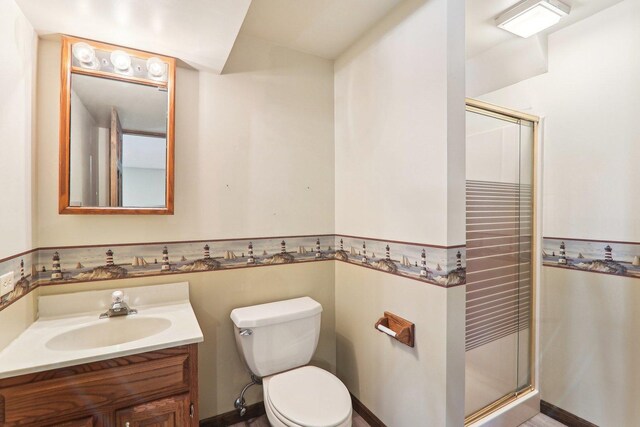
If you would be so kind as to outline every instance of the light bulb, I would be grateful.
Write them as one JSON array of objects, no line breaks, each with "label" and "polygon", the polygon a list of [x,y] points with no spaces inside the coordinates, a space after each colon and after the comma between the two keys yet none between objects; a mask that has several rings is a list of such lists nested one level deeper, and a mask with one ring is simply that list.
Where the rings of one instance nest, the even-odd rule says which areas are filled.
[{"label": "light bulb", "polygon": [[129,70],[131,63],[131,59],[129,55],[125,52],[120,50],[116,50],[111,53],[110,57],[111,61],[114,66],[116,70],[123,72]]},{"label": "light bulb", "polygon": [[161,78],[165,75],[166,71],[166,65],[163,61],[156,57],[152,57],[147,60],[146,66],[149,73],[151,77],[156,79]]},{"label": "light bulb", "polygon": [[74,57],[82,64],[91,65],[95,59],[95,52],[93,48],[88,44],[83,42],[73,44],[72,51]]}]

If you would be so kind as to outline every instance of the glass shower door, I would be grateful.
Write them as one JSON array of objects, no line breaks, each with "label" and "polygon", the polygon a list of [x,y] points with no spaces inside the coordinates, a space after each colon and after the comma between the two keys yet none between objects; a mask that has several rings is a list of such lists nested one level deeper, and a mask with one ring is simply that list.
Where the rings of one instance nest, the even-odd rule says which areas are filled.
[{"label": "glass shower door", "polygon": [[519,392],[529,389],[531,384],[531,331],[530,326],[532,294],[531,255],[532,251],[533,187],[533,123],[510,116],[468,107],[467,117],[467,247],[466,334],[466,374],[465,413],[468,419],[477,419],[502,402],[515,398]]}]

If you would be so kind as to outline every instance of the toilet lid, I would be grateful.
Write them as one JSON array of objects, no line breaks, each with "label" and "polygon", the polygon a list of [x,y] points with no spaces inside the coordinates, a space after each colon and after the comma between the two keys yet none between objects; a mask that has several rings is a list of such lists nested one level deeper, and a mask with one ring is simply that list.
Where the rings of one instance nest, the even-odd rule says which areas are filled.
[{"label": "toilet lid", "polygon": [[351,413],[351,400],[348,390],[340,380],[329,372],[313,366],[306,366],[272,376],[269,381],[268,390],[268,397],[272,406],[281,415],[296,424],[308,427],[323,427],[339,425],[347,419]]}]

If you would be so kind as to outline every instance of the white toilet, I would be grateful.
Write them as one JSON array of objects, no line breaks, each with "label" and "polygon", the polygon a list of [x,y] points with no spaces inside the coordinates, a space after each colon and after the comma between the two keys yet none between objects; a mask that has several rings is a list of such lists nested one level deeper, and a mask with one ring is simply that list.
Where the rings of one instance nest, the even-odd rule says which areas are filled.
[{"label": "white toilet", "polygon": [[317,347],[320,332],[322,305],[308,297],[294,299],[235,309],[231,312],[231,318],[235,325],[235,337],[239,353],[252,374],[262,379],[265,409],[271,425],[277,427],[351,427],[352,411],[350,394],[344,384],[332,374],[322,369],[312,366],[307,366]]}]

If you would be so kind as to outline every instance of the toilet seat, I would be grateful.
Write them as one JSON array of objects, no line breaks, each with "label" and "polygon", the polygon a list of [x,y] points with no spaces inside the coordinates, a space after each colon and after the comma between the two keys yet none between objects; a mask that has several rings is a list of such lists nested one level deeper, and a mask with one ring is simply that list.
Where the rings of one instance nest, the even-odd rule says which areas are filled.
[{"label": "toilet seat", "polygon": [[352,412],[350,395],[343,383],[336,377],[327,371],[311,366],[306,366],[267,377],[263,379],[265,409],[272,425],[279,427],[350,427]]}]

